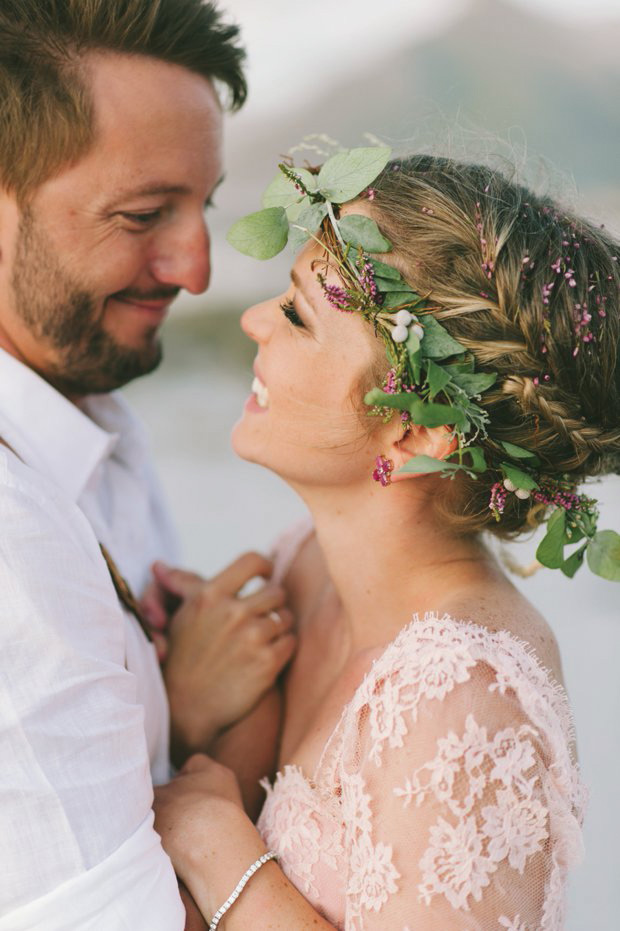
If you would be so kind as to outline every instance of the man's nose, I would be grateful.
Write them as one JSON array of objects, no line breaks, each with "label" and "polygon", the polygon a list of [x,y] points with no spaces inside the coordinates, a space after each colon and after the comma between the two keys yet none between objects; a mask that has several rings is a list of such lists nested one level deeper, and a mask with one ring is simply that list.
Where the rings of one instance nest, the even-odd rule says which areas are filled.
[{"label": "man's nose", "polygon": [[211,271],[210,244],[210,235],[203,218],[199,222],[193,223],[184,229],[171,231],[164,242],[159,244],[158,252],[151,261],[150,266],[153,276],[161,283],[182,288],[193,294],[200,294],[208,288]]}]

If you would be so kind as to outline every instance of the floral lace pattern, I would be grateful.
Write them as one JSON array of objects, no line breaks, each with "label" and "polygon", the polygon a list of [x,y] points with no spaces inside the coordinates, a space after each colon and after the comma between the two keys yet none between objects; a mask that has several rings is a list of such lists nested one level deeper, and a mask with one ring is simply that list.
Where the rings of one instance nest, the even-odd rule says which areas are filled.
[{"label": "floral lace pattern", "polygon": [[296,767],[286,767],[268,793],[258,826],[267,844],[278,852],[284,871],[314,906],[337,928],[353,931],[373,931],[384,928],[425,930],[428,915],[435,930],[440,915],[447,931],[467,926],[493,931],[560,931],[563,925],[565,879],[569,868],[579,859],[585,793],[571,751],[573,727],[565,691],[553,683],[528,646],[507,633],[431,615],[415,620],[388,646],[361,683],[328,742],[312,782]]}]

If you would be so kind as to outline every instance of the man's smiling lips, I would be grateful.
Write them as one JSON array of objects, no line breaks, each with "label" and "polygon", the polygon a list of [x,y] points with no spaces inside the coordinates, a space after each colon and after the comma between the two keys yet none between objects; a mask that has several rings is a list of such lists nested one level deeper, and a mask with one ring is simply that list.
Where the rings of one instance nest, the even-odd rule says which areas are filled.
[{"label": "man's smiling lips", "polygon": [[138,311],[149,315],[156,318],[159,322],[163,321],[170,305],[177,295],[178,291],[177,292],[155,299],[151,299],[121,294],[113,295],[111,299]]}]

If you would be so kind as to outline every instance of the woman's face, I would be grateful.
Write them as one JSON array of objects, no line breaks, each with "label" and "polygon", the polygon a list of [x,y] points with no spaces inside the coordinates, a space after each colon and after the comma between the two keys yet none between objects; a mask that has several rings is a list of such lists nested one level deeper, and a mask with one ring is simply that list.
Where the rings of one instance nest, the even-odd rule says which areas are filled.
[{"label": "woman's face", "polygon": [[283,294],[251,307],[243,315],[241,323],[244,332],[257,343],[253,392],[246,402],[242,416],[233,429],[233,448],[242,458],[264,465],[296,485],[331,485],[359,480],[369,481],[376,455],[378,438],[370,436],[364,417],[363,393],[368,389],[368,374],[381,351],[371,326],[355,313],[341,313],[329,304],[317,279],[318,272],[324,273],[328,284],[340,284],[338,276],[322,262],[323,250],[313,243],[302,251],[293,265],[290,285]]}]

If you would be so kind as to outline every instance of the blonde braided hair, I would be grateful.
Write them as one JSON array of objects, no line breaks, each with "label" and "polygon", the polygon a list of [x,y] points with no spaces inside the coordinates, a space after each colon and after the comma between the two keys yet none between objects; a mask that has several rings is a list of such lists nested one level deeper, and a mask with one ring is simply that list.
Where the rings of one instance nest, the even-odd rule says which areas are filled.
[{"label": "blonde braided hair", "polygon": [[[498,443],[507,442],[537,452],[542,476],[557,477],[567,474],[573,482],[620,469],[620,328],[618,246],[608,234],[487,167],[428,156],[415,156],[390,163],[373,185],[377,193],[369,205],[381,229],[394,246],[392,256],[408,283],[419,293],[431,293],[437,316],[455,339],[474,354],[477,371],[498,372],[497,384],[481,397],[490,418],[488,437],[481,442],[490,464],[506,457]],[[436,500],[443,517],[462,533],[487,529],[507,538],[537,523],[544,516],[545,506],[510,495],[501,522],[497,524],[488,506],[491,487],[499,475],[493,467],[475,481],[464,473],[441,487]]]}]

